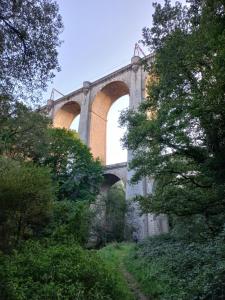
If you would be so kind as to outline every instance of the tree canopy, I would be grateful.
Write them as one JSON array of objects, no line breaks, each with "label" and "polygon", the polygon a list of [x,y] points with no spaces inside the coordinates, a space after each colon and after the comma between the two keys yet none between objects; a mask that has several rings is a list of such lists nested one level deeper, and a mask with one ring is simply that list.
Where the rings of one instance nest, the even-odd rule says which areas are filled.
[{"label": "tree canopy", "polygon": [[47,86],[48,81],[54,77],[54,71],[59,69],[57,48],[60,44],[59,35],[63,27],[61,18],[56,1],[48,0],[2,0],[0,8],[0,63],[1,67],[0,72],[0,94],[9,94],[21,100],[29,99],[30,100],[36,97],[40,98],[41,93]]},{"label": "tree canopy", "polygon": [[0,154],[18,160],[31,160],[35,162],[46,152],[49,141],[48,130],[49,125],[50,127],[50,119],[27,106],[26,106],[20,102],[10,100],[10,98],[4,96],[0,96]]},{"label": "tree canopy", "polygon": [[130,111],[123,114],[121,122],[128,125],[128,133],[124,139],[125,145],[132,150],[134,155],[130,167],[135,170],[134,182],[145,176],[154,177],[156,182],[154,194],[139,199],[144,211],[173,214],[184,217],[200,214],[204,217],[213,231],[223,223],[221,215],[225,207],[225,121],[225,108],[224,104],[225,84],[225,52],[224,48],[225,34],[225,10],[223,1],[204,1],[192,0],[183,6],[177,1],[173,7],[170,1],[166,0],[163,6],[156,4],[152,28],[143,28],[143,42],[156,54],[153,63],[147,67],[149,73],[147,98],[141,105],[138,112]]},{"label": "tree canopy", "polygon": [[76,132],[64,129],[56,128],[48,128],[49,138],[49,143],[45,152],[40,156],[39,163],[44,166],[48,166],[51,170],[53,179],[58,185],[58,200],[68,199],[73,201],[86,200],[93,201],[98,193],[100,185],[102,181],[102,167],[100,161],[94,159],[88,147],[81,142]]}]

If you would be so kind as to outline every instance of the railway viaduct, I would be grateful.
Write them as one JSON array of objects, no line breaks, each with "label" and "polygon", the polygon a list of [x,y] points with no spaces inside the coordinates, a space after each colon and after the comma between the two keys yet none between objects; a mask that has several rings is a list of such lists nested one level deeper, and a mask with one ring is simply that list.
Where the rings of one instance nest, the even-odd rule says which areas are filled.
[{"label": "railway viaduct", "polygon": [[[148,236],[157,234],[168,231],[167,216],[156,216],[151,214],[147,214],[140,216],[138,205],[130,200],[137,195],[144,195],[152,192],[153,184],[153,179],[144,179],[135,185],[131,185],[129,181],[132,175],[132,170],[127,169],[127,163],[132,157],[132,153],[128,151],[128,157],[127,162],[111,165],[106,165],[106,137],[107,115],[112,104],[119,98],[125,95],[129,95],[129,107],[135,109],[139,106],[140,103],[145,97],[146,84],[147,74],[141,64],[141,59],[138,55],[131,58],[131,63],[93,82],[84,81],[83,87],[60,98],[55,101],[49,99],[47,104],[44,108],[52,119],[54,127],[66,128],[68,129],[76,116],[80,115],[79,127],[78,131],[79,135],[83,142],[89,146],[94,157],[100,159],[105,168],[105,178],[109,186],[122,179],[126,188],[126,199],[130,204],[131,208],[127,217],[127,221],[137,233],[140,239]],[[152,59],[149,55],[148,59]]]}]

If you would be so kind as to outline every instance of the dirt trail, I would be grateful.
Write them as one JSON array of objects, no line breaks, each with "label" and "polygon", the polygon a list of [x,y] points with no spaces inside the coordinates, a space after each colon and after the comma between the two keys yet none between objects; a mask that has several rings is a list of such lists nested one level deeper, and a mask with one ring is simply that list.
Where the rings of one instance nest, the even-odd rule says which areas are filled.
[{"label": "dirt trail", "polygon": [[133,276],[126,270],[124,266],[121,266],[121,269],[122,273],[126,280],[130,289],[133,293],[135,297],[136,300],[151,300],[151,299],[145,296],[141,291],[137,282]]}]

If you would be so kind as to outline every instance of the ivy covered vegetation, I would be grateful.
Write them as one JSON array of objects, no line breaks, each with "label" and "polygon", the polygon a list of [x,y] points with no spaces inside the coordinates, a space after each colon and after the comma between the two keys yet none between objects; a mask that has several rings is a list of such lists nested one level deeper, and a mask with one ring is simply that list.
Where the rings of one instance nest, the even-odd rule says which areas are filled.
[{"label": "ivy covered vegetation", "polygon": [[225,284],[224,280],[225,262],[225,239],[219,238],[203,242],[191,242],[177,239],[170,235],[156,237],[147,239],[131,250],[129,254],[125,259],[125,264],[127,268],[135,277],[140,284],[144,292],[155,299],[171,300],[178,299],[224,299],[225,295]]}]

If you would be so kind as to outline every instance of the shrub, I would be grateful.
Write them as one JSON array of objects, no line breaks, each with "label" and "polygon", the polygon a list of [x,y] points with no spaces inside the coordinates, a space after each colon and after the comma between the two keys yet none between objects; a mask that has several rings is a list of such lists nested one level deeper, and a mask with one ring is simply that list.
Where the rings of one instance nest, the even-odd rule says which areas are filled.
[{"label": "shrub", "polygon": [[90,206],[88,202],[83,200],[83,201],[74,202],[69,200],[65,200],[63,201],[55,201],[53,204],[53,210],[52,219],[50,224],[47,228],[46,233],[48,237],[50,237],[57,242],[66,242],[71,240],[75,241],[81,245],[86,245],[89,235],[89,230],[90,224],[91,214],[89,206]]},{"label": "shrub", "polygon": [[46,248],[34,241],[28,241],[18,254],[18,251],[9,257],[0,256],[1,263],[0,266],[0,299],[11,300],[16,300],[29,299],[36,300],[49,299],[47,300],[64,299],[88,300],[99,299],[97,300],[123,299],[123,292],[120,286],[119,278],[116,273],[112,271],[94,251],[84,250],[76,245],[59,245]]},{"label": "shrub", "polygon": [[39,235],[49,220],[51,212],[51,207],[54,196],[49,170],[44,167],[39,167],[35,166],[31,163],[20,163],[10,159],[0,158],[0,237],[0,249],[5,250],[3,251],[9,250],[18,245],[22,240],[30,237]]},{"label": "shrub", "polygon": [[196,242],[189,243],[184,241],[177,240],[169,235],[166,235],[147,239],[135,247],[126,260],[126,264],[129,271],[133,273],[142,286],[146,293],[157,299],[171,300],[177,299],[181,300],[200,299],[224,299],[225,295],[225,244],[222,238],[200,243]]}]

